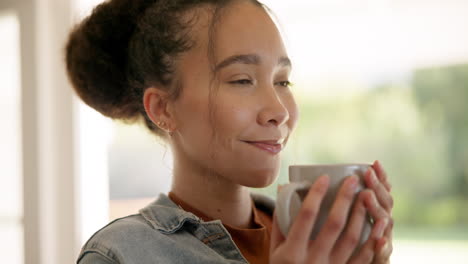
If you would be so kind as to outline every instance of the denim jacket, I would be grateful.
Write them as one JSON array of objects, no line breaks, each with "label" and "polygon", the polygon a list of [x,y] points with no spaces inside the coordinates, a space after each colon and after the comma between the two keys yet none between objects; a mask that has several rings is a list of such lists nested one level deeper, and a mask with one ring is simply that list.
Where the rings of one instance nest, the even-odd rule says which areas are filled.
[{"label": "denim jacket", "polygon": [[[191,264],[204,263],[202,264],[215,263],[219,264],[228,263],[248,263],[219,219],[205,222],[193,214],[183,210],[162,193],[157,200],[140,210],[139,214],[132,215],[115,220],[94,234],[83,247],[77,260],[77,264],[152,264],[157,263],[168,264],[172,263]],[[257,208],[272,215],[274,208],[274,200],[259,194],[251,194]]]}]

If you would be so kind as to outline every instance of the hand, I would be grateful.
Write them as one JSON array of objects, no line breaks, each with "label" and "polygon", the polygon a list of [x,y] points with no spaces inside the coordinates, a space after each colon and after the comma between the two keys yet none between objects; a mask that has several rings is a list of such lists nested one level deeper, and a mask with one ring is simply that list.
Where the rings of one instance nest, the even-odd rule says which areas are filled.
[{"label": "hand", "polygon": [[[385,171],[379,161],[375,161],[371,168],[366,172],[365,177],[366,186],[374,191],[378,200],[380,205],[384,208],[388,215],[391,216],[393,207],[393,199],[390,193],[391,189],[391,184],[389,183],[387,175]],[[390,216],[388,225],[384,232],[384,236],[378,241],[377,240],[375,251],[376,251],[376,255],[374,259],[373,264],[386,264],[390,263],[390,257],[393,250],[392,242],[393,222],[392,218]]]},{"label": "hand", "polygon": [[[358,182],[357,176],[348,177],[340,188],[326,222],[315,240],[309,240],[311,231],[316,219],[323,198],[329,186],[329,176],[322,176],[311,186],[299,212],[291,226],[286,238],[280,232],[275,215],[273,226],[270,250],[270,264],[291,263],[338,264],[358,264],[373,263],[377,242],[380,241],[387,227],[389,215],[380,205],[374,192],[369,189],[364,190],[359,193],[351,213],[350,222],[346,223]],[[354,252],[358,245],[361,232],[367,213],[373,218],[375,223],[368,239],[358,251]]]}]

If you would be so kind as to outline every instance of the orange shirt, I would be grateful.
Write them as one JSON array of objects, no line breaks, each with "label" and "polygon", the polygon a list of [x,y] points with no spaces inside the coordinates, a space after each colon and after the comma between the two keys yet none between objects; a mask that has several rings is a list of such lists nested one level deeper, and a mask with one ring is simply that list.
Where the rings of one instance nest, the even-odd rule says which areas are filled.
[{"label": "orange shirt", "polygon": [[[272,224],[272,217],[266,213],[256,208],[253,202],[253,214],[254,228],[239,228],[224,224],[224,226],[232,237],[236,245],[240,250],[242,254],[250,264],[269,264],[269,253],[270,239]],[[186,203],[170,192],[167,196],[173,201],[186,211],[190,212],[194,214],[205,221],[209,221],[214,220]]]}]

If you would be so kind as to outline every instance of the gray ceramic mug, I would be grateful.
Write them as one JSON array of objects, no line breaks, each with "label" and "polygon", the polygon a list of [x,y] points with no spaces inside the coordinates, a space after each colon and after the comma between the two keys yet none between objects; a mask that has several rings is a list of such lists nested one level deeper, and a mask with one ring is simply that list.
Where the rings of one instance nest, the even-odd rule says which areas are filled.
[{"label": "gray ceramic mug", "polygon": [[[311,234],[310,238],[315,239],[319,232],[322,226],[326,221],[328,214],[335,200],[336,195],[342,183],[347,176],[356,175],[360,178],[356,194],[365,188],[364,181],[364,177],[365,173],[371,165],[369,164],[331,164],[327,165],[294,165],[289,167],[289,175],[290,183],[281,187],[278,193],[276,205],[276,214],[279,227],[282,233],[286,236],[293,221],[300,209],[302,202],[305,197],[310,186],[321,176],[325,174],[329,175],[330,181],[329,188],[322,202],[321,207]],[[372,227],[370,218],[366,217],[362,231],[359,245],[361,245],[366,241],[370,234]]]}]

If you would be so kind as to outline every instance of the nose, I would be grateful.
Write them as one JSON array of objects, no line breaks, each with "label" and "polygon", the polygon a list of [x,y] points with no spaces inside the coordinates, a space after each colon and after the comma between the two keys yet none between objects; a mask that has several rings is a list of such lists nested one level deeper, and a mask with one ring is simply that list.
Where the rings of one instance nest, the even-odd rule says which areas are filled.
[{"label": "nose", "polygon": [[257,120],[258,123],[263,126],[267,126],[271,125],[275,126],[279,126],[285,123],[289,118],[289,112],[283,101],[281,99],[276,92],[272,89],[274,91],[269,91],[262,94],[260,99],[261,103],[261,109],[258,115]]}]

